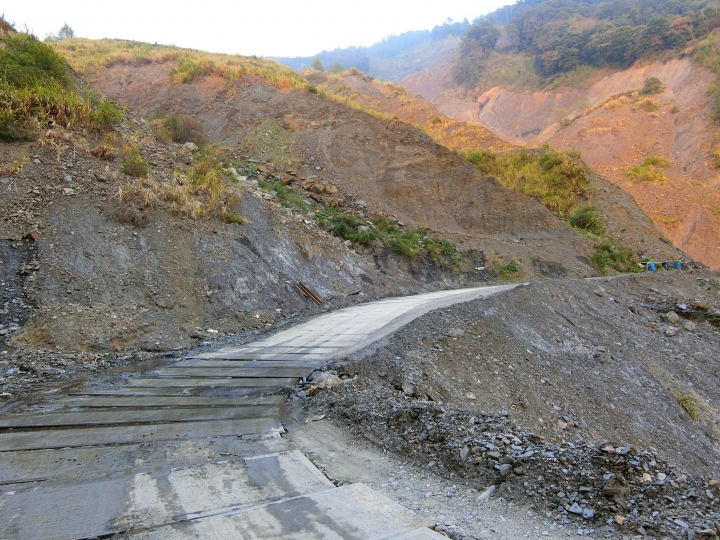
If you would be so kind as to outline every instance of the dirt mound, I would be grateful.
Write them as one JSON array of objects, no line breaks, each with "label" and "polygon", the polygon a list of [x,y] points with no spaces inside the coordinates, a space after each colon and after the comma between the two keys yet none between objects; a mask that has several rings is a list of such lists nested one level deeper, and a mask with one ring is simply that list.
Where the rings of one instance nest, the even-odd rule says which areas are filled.
[{"label": "dirt mound", "polygon": [[[711,117],[712,105],[706,90],[716,80],[712,73],[696,66],[688,59],[677,59],[637,66],[624,71],[599,76],[593,81],[577,88],[563,88],[551,91],[514,92],[498,86],[469,100],[449,84],[449,60],[404,80],[402,84],[415,94],[429,100],[443,113],[459,121],[478,122],[513,144],[536,145],[545,142],[559,148],[572,147],[580,151],[590,167],[632,195],[643,210],[676,246],[708,266],[720,267],[720,219],[718,215],[717,175],[712,154],[714,133]],[[646,158],[655,155],[663,156],[671,162],[664,172],[669,181],[659,183],[631,182],[625,169],[642,163]],[[645,100],[637,97],[626,103],[611,98],[619,94],[640,90],[649,77],[657,77],[664,83],[664,91]]]}]

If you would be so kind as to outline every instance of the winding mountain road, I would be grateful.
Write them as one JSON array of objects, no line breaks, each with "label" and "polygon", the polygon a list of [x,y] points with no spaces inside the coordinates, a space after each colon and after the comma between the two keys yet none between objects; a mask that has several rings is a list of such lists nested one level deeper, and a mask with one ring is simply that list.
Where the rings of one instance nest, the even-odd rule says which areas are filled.
[{"label": "winding mountain road", "polygon": [[332,312],[250,344],[184,358],[171,365],[130,378],[124,385],[101,391],[88,390],[49,402],[43,413],[0,417],[0,539],[73,539],[115,536],[142,539],[257,539],[282,538],[423,539],[442,538],[408,510],[360,483],[335,487],[299,450],[293,450],[282,436],[281,409],[286,389],[329,360],[343,357],[385,337],[429,311],[507,291],[516,285],[508,285],[439,292],[367,303]]}]

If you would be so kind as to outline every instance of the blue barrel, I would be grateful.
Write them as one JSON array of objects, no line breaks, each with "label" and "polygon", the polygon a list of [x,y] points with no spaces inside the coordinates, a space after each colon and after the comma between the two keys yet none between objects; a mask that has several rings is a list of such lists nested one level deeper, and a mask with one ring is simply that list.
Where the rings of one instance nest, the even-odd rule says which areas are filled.
[{"label": "blue barrel", "polygon": [[662,263],[661,264],[662,268],[667,271],[668,269],[669,271],[669,267],[668,263],[664,262]]},{"label": "blue barrel", "polygon": [[675,263],[674,261],[673,267],[676,269],[682,269],[683,266],[682,263],[683,262],[677,261]]},{"label": "blue barrel", "polygon": [[648,271],[653,272],[654,272],[657,270],[656,266],[653,262],[649,262],[648,264],[647,262],[647,267]]}]

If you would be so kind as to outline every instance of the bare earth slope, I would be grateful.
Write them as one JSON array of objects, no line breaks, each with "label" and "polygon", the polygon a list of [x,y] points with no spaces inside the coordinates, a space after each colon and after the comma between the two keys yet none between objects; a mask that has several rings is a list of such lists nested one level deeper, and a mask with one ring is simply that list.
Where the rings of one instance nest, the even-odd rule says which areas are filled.
[{"label": "bare earth slope", "polygon": [[[492,88],[469,101],[462,99],[448,85],[452,59],[448,57],[426,71],[409,77],[401,83],[416,94],[432,101],[440,111],[458,120],[479,122],[510,142],[533,146],[546,141],[557,148],[572,147],[580,151],[589,166],[631,194],[643,210],[674,244],[711,268],[720,266],[720,196],[718,190],[718,176],[712,155],[713,133],[710,102],[706,90],[715,80],[714,75],[696,66],[688,59],[678,59],[639,66],[604,76],[579,88],[564,88],[553,91],[515,92],[499,87]],[[632,182],[625,172],[627,168],[641,163],[652,154],[667,157],[672,165],[665,170],[669,182]],[[628,102],[606,104],[613,95],[640,90],[648,77],[658,77],[666,86],[662,93],[651,97],[658,109],[651,105],[646,108],[637,97]]]},{"label": "bare earth slope", "polygon": [[[329,78],[324,74],[315,72],[307,77],[313,82],[320,84],[330,95],[337,95],[375,111],[394,116],[407,123],[419,126],[444,146],[464,152],[470,152],[482,149],[499,152],[516,148],[482,125],[475,122],[466,122],[449,118],[437,110],[433,105],[412,96],[401,87],[385,83],[379,83],[361,75],[348,74],[338,78]],[[656,260],[669,260],[683,256],[679,251],[667,245],[663,234],[643,212],[630,194],[598,174],[591,173],[589,194],[579,205],[587,204],[596,207],[609,235],[619,241],[621,245],[646,255]]]},{"label": "bare earth slope", "polygon": [[465,247],[472,247],[520,260],[525,272],[532,273],[531,258],[558,262],[577,275],[593,274],[593,270],[575,257],[589,252],[590,242],[573,231],[538,203],[520,194],[509,191],[493,179],[483,176],[462,158],[436,143],[416,128],[398,121],[387,122],[337,103],[302,92],[283,92],[248,79],[232,84],[218,77],[209,77],[191,84],[172,84],[168,78],[169,66],[164,63],[142,66],[115,66],[98,75],[95,84],[107,95],[146,114],[161,110],[194,115],[203,123],[210,137],[230,145],[239,144],[252,137],[269,121],[274,121],[292,143],[286,149],[297,163],[301,176],[313,174],[338,186],[340,196],[349,200],[362,199],[371,213],[391,215],[408,226],[423,226],[442,233]]}]

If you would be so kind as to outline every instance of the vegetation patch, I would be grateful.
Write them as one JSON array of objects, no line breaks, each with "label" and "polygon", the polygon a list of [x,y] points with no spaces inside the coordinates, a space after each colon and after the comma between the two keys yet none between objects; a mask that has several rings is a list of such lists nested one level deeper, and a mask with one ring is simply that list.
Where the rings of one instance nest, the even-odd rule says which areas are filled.
[{"label": "vegetation patch", "polygon": [[194,219],[209,216],[218,217],[229,223],[245,223],[244,219],[232,209],[237,200],[238,190],[226,175],[222,165],[223,151],[212,148],[197,154],[197,160],[193,165],[176,170],[171,180],[164,181],[158,180],[149,175],[130,182],[119,190],[117,197],[127,215],[142,214],[156,205],[165,205],[170,209]]},{"label": "vegetation patch", "polygon": [[261,180],[258,184],[261,188],[266,190],[273,194],[276,202],[287,208],[292,208],[304,212],[307,210],[307,205],[305,201],[300,195],[290,188],[277,181],[271,180]]},{"label": "vegetation patch", "polygon": [[192,142],[201,145],[205,144],[207,140],[202,124],[194,118],[190,116],[182,114],[166,114],[162,112],[158,112],[151,118],[151,125],[156,133],[160,138],[178,143]]},{"label": "vegetation patch", "polygon": [[291,69],[276,62],[256,57],[202,52],[173,46],[155,45],[135,41],[110,39],[94,40],[71,38],[53,42],[49,44],[59,53],[82,75],[90,77],[104,69],[117,65],[173,64],[167,72],[175,83],[190,83],[207,76],[218,76],[230,81],[235,81],[245,76],[260,76],[269,84],[280,89],[305,89],[306,81]]},{"label": "vegetation patch", "polygon": [[94,93],[88,92],[82,93],[75,89],[67,70],[67,64],[58,54],[31,34],[14,31],[6,21],[0,19],[4,28],[0,42],[0,140],[6,141],[35,139],[45,130],[54,125],[70,128],[102,129],[121,120],[123,115],[116,106]]},{"label": "vegetation patch", "polygon": [[672,164],[669,159],[663,156],[649,156],[642,164],[631,167],[625,170],[627,176],[637,182],[658,182],[667,180],[667,177],[662,169],[668,167]]},{"label": "vegetation patch", "polygon": [[594,245],[594,251],[590,257],[591,261],[601,274],[606,274],[608,267],[622,273],[636,273],[645,271],[638,266],[638,260],[632,250],[619,248],[615,244],[613,238],[605,237],[603,242]]},{"label": "vegetation patch", "polygon": [[505,281],[509,281],[514,279],[518,277],[519,271],[518,265],[514,259],[509,262],[504,264],[497,262],[495,264],[498,276],[498,278]]},{"label": "vegetation patch", "polygon": [[[448,240],[430,235],[426,228],[405,228],[396,221],[383,217],[365,218],[352,214],[343,213],[339,207],[331,207],[315,204],[313,208],[314,218],[318,225],[354,246],[370,247],[375,243],[391,249],[400,256],[410,258],[425,256],[445,267],[451,267],[464,273],[473,269],[471,258],[477,254],[474,250],[460,251],[454,243]],[[309,210],[308,203],[297,192],[277,181],[271,180],[261,180],[258,185],[272,194],[276,202],[287,208],[291,208],[304,212]]]},{"label": "vegetation patch", "polygon": [[568,223],[573,227],[581,231],[594,236],[600,236],[604,234],[605,230],[596,207],[586,205],[579,208],[572,213],[568,219]]},{"label": "vegetation patch", "polygon": [[579,198],[588,194],[590,189],[588,176],[577,152],[571,151],[556,151],[546,145],[542,149],[535,151],[520,150],[496,154],[485,150],[472,152],[465,157],[484,174],[494,177],[508,188],[521,192],[540,201],[547,208],[562,217],[566,217],[576,205]]},{"label": "vegetation patch", "polygon": [[694,397],[689,395],[678,392],[675,392],[674,395],[678,402],[678,403],[690,416],[696,422],[700,420],[700,413],[697,401]]}]

